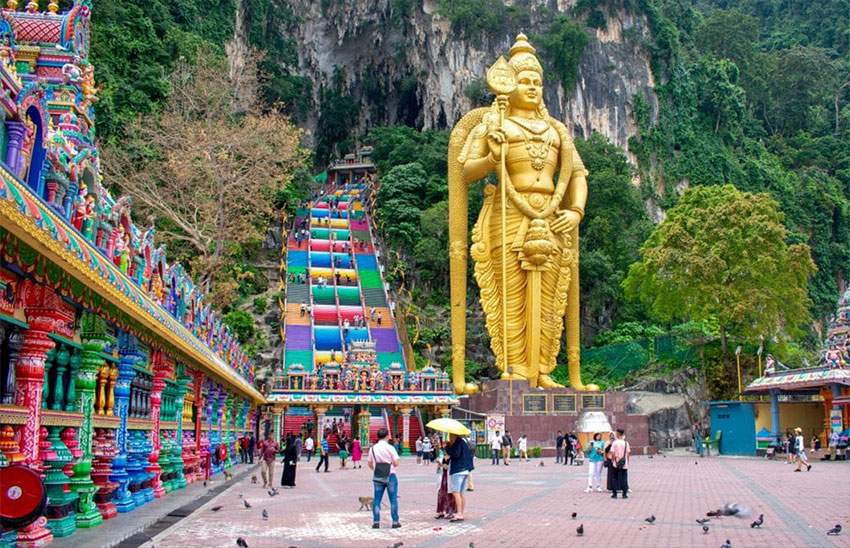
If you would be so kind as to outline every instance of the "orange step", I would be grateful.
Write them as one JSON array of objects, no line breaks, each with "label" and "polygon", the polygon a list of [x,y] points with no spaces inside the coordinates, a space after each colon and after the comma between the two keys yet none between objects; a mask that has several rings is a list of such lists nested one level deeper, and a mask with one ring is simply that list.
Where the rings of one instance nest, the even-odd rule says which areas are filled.
[{"label": "orange step", "polygon": [[286,323],[292,325],[310,325],[310,318],[308,314],[301,316],[300,313],[300,304],[296,303],[287,303],[286,308]]}]

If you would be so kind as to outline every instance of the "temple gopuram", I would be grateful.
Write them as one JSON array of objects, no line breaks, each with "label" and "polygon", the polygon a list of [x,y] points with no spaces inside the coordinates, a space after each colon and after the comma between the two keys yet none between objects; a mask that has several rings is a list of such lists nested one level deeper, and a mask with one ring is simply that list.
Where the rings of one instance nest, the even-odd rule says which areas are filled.
[{"label": "temple gopuram", "polygon": [[370,155],[371,149],[367,147],[330,165],[323,189],[300,208],[288,228],[281,255],[281,288],[285,290],[281,326],[284,349],[282,363],[274,372],[268,401],[273,404],[273,425],[277,438],[287,434],[312,434],[317,439],[328,436],[332,453],[338,436],[359,439],[363,448],[375,442],[377,430],[385,426],[404,454],[409,453],[410,443],[423,433],[428,417],[449,416],[450,406],[457,403],[447,373],[428,367],[416,371],[400,325],[385,277],[385,257],[374,236],[377,229],[370,214],[378,182]]},{"label": "temple gopuram", "polygon": [[[0,464],[3,480],[3,523],[0,546],[39,546],[132,510],[234,465],[238,435],[257,430],[264,396],[253,387],[254,365],[180,264],[168,262],[164,247],[156,245],[154,228],[134,224],[129,195],[113,199],[101,178],[93,108],[98,91],[89,57],[90,0],[75,1],[64,14],[53,0],[42,13],[34,1],[19,11],[11,0],[0,17],[0,103],[4,112],[0,168]],[[43,483],[47,495],[26,514],[13,516],[12,506],[25,506]]]}]

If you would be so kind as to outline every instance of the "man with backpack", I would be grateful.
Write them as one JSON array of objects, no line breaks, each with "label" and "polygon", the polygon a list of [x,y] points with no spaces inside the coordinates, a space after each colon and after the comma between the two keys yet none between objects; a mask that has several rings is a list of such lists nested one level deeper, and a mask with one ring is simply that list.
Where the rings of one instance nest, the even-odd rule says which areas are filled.
[{"label": "man with backpack", "polygon": [[609,452],[610,458],[609,466],[613,467],[614,476],[613,493],[611,498],[616,499],[618,490],[622,492],[622,498],[627,500],[629,491],[628,482],[628,463],[630,456],[630,448],[628,442],[624,439],[624,429],[618,429],[616,432],[616,438],[612,445]]},{"label": "man with backpack", "polygon": [[374,497],[372,506],[373,520],[372,529],[380,529],[380,509],[385,490],[389,497],[392,521],[392,529],[401,527],[398,512],[398,485],[396,473],[399,462],[399,455],[395,448],[386,441],[390,432],[385,428],[380,428],[377,433],[378,442],[369,450],[368,466],[373,472]]}]

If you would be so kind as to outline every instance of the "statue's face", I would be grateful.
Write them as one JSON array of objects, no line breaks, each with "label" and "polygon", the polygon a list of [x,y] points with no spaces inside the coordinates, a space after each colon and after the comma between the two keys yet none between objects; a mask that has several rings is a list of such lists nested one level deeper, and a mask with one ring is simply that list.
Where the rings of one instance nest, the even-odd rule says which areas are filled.
[{"label": "statue's face", "polygon": [[509,95],[509,100],[512,107],[527,110],[536,110],[541,102],[543,90],[541,77],[537,72],[530,70],[523,70],[517,76],[517,88]]}]

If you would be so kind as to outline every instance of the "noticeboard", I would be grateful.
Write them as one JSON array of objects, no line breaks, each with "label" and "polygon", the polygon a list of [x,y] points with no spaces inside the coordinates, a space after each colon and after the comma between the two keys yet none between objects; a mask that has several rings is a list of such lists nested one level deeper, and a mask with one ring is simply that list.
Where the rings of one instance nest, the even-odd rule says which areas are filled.
[{"label": "noticeboard", "polygon": [[547,399],[545,394],[523,394],[523,413],[528,414],[547,413]]},{"label": "noticeboard", "polygon": [[581,396],[581,402],[583,410],[592,409],[605,409],[605,394],[585,394]]},{"label": "noticeboard", "polygon": [[552,412],[556,414],[575,414],[577,410],[576,394],[556,394],[552,396]]}]

